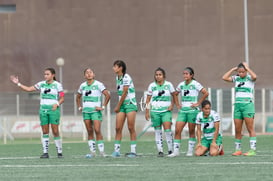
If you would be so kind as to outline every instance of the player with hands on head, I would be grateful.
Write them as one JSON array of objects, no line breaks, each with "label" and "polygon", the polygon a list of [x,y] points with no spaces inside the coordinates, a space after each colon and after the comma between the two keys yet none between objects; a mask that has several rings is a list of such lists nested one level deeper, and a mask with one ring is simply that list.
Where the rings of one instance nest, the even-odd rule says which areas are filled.
[{"label": "player with hands on head", "polygon": [[155,140],[158,152],[159,158],[164,156],[163,150],[162,125],[165,133],[168,150],[168,155],[172,154],[173,150],[173,136],[171,128],[172,124],[172,113],[174,101],[175,94],[175,90],[171,82],[165,80],[166,76],[165,70],[161,68],[157,68],[155,71],[154,78],[155,81],[150,84],[148,90],[146,101],[146,108],[145,117],[147,121],[151,119],[152,124],[155,130]]},{"label": "player with hands on head", "polygon": [[[235,152],[231,155],[238,156],[243,154],[241,150],[242,130],[243,125],[243,121],[244,121],[249,134],[250,140],[250,150],[243,155],[247,156],[251,156],[256,155],[256,135],[254,127],[254,117],[255,113],[254,98],[254,90],[255,82],[258,76],[250,68],[246,62],[242,62],[236,67],[232,68],[227,72],[223,75],[222,79],[226,81],[235,83],[235,97],[234,112],[235,136]],[[232,75],[235,71],[236,75]]]},{"label": "player with hands on head", "polygon": [[196,119],[197,135],[197,144],[196,148],[195,153],[196,156],[200,156],[205,155],[207,151],[209,151],[209,155],[212,156],[223,155],[224,153],[222,143],[222,134],[220,128],[220,118],[219,114],[215,111],[211,109],[211,105],[210,101],[206,100],[204,100],[201,105],[201,112],[199,112]]},{"label": "player with hands on head", "polygon": [[[96,156],[96,142],[101,156],[105,157],[104,148],[104,144],[103,137],[101,131],[101,124],[103,120],[102,112],[101,111],[105,109],[110,99],[110,95],[108,90],[106,88],[103,83],[99,81],[94,79],[95,75],[94,71],[90,68],[86,68],[84,71],[84,76],[86,81],[81,84],[78,90],[76,101],[78,108],[82,113],[83,118],[88,135],[88,145],[91,153],[86,155],[88,158]],[[102,105],[102,93],[105,97],[104,101]],[[96,140],[94,137],[94,131],[96,136]]]},{"label": "player with hands on head", "polygon": [[59,106],[64,102],[64,95],[63,88],[62,84],[56,81],[55,74],[55,70],[52,68],[47,68],[44,72],[44,81],[39,82],[33,86],[26,86],[19,82],[19,77],[12,75],[10,77],[11,81],[23,90],[29,92],[40,91],[40,109],[39,113],[40,117],[40,123],[42,130],[42,139],[43,153],[40,158],[49,158],[48,150],[49,146],[49,130],[50,124],[54,138],[54,140],[57,150],[57,154],[58,158],[63,158],[62,151],[62,142],[59,133],[60,114],[60,110]]}]

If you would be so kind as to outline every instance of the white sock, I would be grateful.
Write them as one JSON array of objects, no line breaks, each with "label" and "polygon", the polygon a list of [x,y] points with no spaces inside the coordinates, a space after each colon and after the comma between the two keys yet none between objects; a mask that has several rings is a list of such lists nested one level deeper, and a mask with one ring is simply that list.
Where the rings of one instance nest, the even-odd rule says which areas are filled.
[{"label": "white sock", "polygon": [[161,129],[159,130],[155,130],[155,140],[158,152],[163,152],[163,141],[162,134],[162,130]]},{"label": "white sock", "polygon": [[54,140],[56,147],[58,153],[62,153],[62,139],[61,141],[60,137],[55,137]]},{"label": "white sock", "polygon": [[131,153],[136,153],[136,141],[131,141],[131,146],[130,144],[131,149]]},{"label": "white sock", "polygon": [[49,143],[49,135],[48,134],[44,134],[42,139],[43,153],[48,153]]},{"label": "white sock", "polygon": [[166,141],[167,143],[168,151],[172,151],[171,152],[173,151],[173,135],[171,131],[172,130],[165,130]]},{"label": "white sock", "polygon": [[241,150],[241,139],[235,139],[235,149],[236,151]]},{"label": "white sock", "polygon": [[188,152],[192,153],[194,149],[196,141],[195,142],[195,138],[189,138],[188,145]]},{"label": "white sock", "polygon": [[104,153],[104,143],[101,139],[100,141],[97,141],[97,145],[100,153]]},{"label": "white sock", "polygon": [[120,152],[121,142],[122,141],[116,140],[114,146],[114,151],[116,152]]},{"label": "white sock", "polygon": [[174,142],[174,154],[179,154],[180,150],[180,148],[181,140],[175,139]]},{"label": "white sock", "polygon": [[256,150],[256,137],[250,137],[250,147],[252,150]]},{"label": "white sock", "polygon": [[89,148],[91,153],[95,153],[96,151],[96,144],[95,140],[88,140],[88,142]]}]

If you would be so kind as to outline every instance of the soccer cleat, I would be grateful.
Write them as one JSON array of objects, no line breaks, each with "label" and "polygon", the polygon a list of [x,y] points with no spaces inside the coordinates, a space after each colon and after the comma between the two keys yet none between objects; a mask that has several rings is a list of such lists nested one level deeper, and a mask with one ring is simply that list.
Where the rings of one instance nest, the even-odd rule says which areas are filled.
[{"label": "soccer cleat", "polygon": [[48,158],[49,158],[49,157],[48,153],[43,153],[40,157],[41,159]]},{"label": "soccer cleat", "polygon": [[132,153],[126,153],[125,156],[129,158],[135,158],[137,156],[136,153],[130,152]]},{"label": "soccer cleat", "polygon": [[246,156],[255,156],[256,155],[256,151],[251,149],[252,150],[250,150],[242,155]]},{"label": "soccer cleat", "polygon": [[192,151],[188,151],[186,155],[187,156],[193,156],[193,152]]},{"label": "soccer cleat", "polygon": [[63,157],[62,153],[58,153],[57,156],[59,158],[63,158]]},{"label": "soccer cleat", "polygon": [[112,157],[117,158],[115,157],[120,157],[120,152],[113,152],[112,155]]},{"label": "soccer cleat", "polygon": [[224,154],[224,150],[223,147],[219,153],[220,156],[223,156]]},{"label": "soccer cleat", "polygon": [[174,152],[168,155],[166,156],[169,157],[175,157],[179,156],[179,153]]},{"label": "soccer cleat", "polygon": [[96,153],[94,152],[92,152],[88,154],[87,153],[85,157],[88,158],[92,158],[96,156]]},{"label": "soccer cleat", "polygon": [[235,151],[232,155],[233,156],[238,156],[242,155],[242,151],[240,150]]},{"label": "soccer cleat", "polygon": [[172,151],[168,151],[168,155],[172,154],[174,152]]},{"label": "soccer cleat", "polygon": [[106,157],[107,156],[104,152],[100,152],[99,156],[100,155],[102,157]]},{"label": "soccer cleat", "polygon": [[158,157],[164,157],[164,153],[163,152],[159,152],[158,155]]},{"label": "soccer cleat", "polygon": [[222,143],[219,147],[220,152],[219,153],[220,156],[224,155],[224,151]]}]

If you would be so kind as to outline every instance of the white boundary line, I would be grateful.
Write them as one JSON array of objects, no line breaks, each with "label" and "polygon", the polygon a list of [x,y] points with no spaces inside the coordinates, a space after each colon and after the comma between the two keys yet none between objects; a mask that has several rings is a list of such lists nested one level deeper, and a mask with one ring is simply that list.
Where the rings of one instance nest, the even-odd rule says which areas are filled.
[{"label": "white boundary line", "polygon": [[138,167],[141,165],[137,164],[86,164],[70,165],[72,164],[64,165],[25,165],[19,164],[21,165],[0,165],[0,168],[37,168],[54,167],[91,167],[89,166],[98,167]]}]

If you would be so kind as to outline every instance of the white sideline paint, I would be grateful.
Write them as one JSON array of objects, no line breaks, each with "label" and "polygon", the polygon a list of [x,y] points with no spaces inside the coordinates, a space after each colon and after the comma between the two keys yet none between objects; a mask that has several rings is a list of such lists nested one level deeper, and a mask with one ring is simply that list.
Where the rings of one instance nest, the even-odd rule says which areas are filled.
[{"label": "white sideline paint", "polygon": [[137,164],[133,165],[134,164],[92,164],[76,165],[24,165],[20,164],[22,165],[0,165],[0,168],[37,168],[54,167],[88,167],[92,166],[97,167],[138,167],[141,165]]}]

